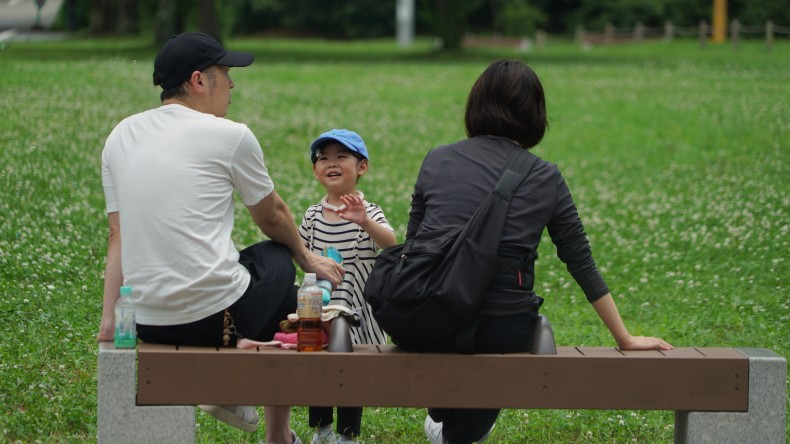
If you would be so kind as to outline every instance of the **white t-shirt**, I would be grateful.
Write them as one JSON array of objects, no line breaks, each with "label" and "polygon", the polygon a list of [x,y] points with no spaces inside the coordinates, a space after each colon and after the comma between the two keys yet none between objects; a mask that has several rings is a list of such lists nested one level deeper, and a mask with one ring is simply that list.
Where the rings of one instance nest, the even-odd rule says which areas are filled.
[{"label": "white t-shirt", "polygon": [[148,325],[174,325],[196,321],[222,310],[240,298],[249,283],[249,273],[238,261],[239,255],[231,239],[234,222],[234,189],[246,205],[254,205],[273,192],[274,187],[263,160],[262,148],[247,126],[175,104],[170,104],[128,117],[118,124],[107,139],[102,156],[102,179],[108,213],[119,212],[121,231],[123,283],[133,287],[132,299],[136,306],[137,322]]}]

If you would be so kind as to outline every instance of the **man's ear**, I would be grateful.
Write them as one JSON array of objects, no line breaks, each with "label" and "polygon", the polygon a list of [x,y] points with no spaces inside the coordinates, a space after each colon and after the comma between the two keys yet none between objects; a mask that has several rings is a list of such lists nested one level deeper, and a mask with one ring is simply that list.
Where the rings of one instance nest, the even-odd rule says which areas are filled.
[{"label": "man's ear", "polygon": [[191,87],[196,89],[205,87],[206,79],[204,75],[201,71],[196,71],[191,72],[192,73],[187,81]]}]

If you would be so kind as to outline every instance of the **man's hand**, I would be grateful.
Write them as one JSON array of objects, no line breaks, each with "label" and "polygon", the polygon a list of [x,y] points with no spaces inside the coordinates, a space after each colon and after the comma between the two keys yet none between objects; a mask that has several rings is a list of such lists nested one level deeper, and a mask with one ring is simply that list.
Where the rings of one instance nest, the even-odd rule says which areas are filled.
[{"label": "man's hand", "polygon": [[304,272],[309,273],[315,273],[317,278],[329,280],[335,288],[342,283],[345,272],[344,268],[333,259],[315,254],[307,254],[297,263]]},{"label": "man's hand", "polygon": [[99,333],[97,335],[97,342],[110,342],[114,341],[114,322],[102,322],[101,324]]}]

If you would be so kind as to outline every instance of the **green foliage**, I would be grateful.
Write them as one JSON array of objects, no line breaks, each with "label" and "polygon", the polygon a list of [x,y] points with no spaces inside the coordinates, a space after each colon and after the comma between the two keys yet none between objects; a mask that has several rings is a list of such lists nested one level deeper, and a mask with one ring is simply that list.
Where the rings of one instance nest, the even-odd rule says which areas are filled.
[{"label": "green foliage", "polygon": [[322,0],[308,0],[297,2],[269,0],[251,0],[247,2],[235,2],[226,7],[235,10],[232,33],[260,33],[311,36],[339,39],[370,38],[395,34],[395,2],[382,2],[374,0],[362,0],[338,2],[329,2]]},{"label": "green foliage", "polygon": [[589,29],[602,29],[607,22],[620,27],[633,27],[635,23],[641,21],[644,25],[661,26],[666,19],[666,3],[653,0],[603,0],[594,2],[585,2],[579,10],[579,14],[585,27]]},{"label": "green foliage", "polygon": [[[591,2],[576,0],[433,0],[415,2],[415,25],[417,34],[440,37],[448,49],[458,49],[462,38],[467,33],[521,36],[533,35],[538,28],[553,34],[571,35],[579,24],[588,29],[602,30],[607,22],[622,28],[632,28],[638,21],[649,27],[662,27],[668,20],[681,27],[693,27],[701,20],[712,21],[712,0],[602,0]],[[239,0],[231,2],[214,1],[223,36],[262,35],[313,37],[336,39],[372,39],[395,35],[396,1],[346,0],[339,2],[320,0]],[[749,26],[762,26],[768,19],[780,26],[790,26],[790,0],[730,0],[728,4],[728,17]],[[155,18],[162,2],[151,0],[114,2],[110,0],[101,0],[110,12],[105,19],[117,23],[123,22],[124,5],[132,5],[141,35],[150,35],[156,28]],[[89,28],[94,0],[75,0],[73,12],[68,9],[71,2],[64,2],[56,26],[62,30],[69,26],[69,17],[73,17],[76,30]],[[176,12],[172,25],[175,32],[198,29],[198,3],[181,0],[168,0]],[[114,28],[110,22],[105,28]]]},{"label": "green foliage", "polygon": [[735,14],[730,13],[730,17],[739,19],[742,23],[752,25],[760,25],[770,20],[779,25],[786,26],[790,26],[790,0],[742,0],[742,9],[735,11]]},{"label": "green foliage", "polygon": [[505,0],[503,4],[501,16],[503,35],[520,36],[518,37],[533,35],[545,23],[546,19],[544,13],[530,4],[527,0]]},{"label": "green foliage", "polygon": [[[559,165],[572,190],[598,262],[631,333],[662,336],[677,346],[765,347],[790,357],[789,177],[790,44],[778,41],[771,54],[761,44],[745,41],[737,51],[726,45],[700,48],[695,41],[597,47],[587,52],[570,44],[549,42],[543,50],[529,53],[479,49],[454,56],[435,54],[426,40],[405,51],[391,41],[339,42],[239,39],[227,42],[230,48],[255,52],[256,64],[231,71],[235,84],[229,118],[247,123],[260,140],[278,190],[292,208],[298,223],[304,208],[320,198],[321,190],[311,173],[307,146],[316,135],[334,126],[354,129],[364,137],[371,152],[370,172],[359,185],[369,199],[383,206],[401,241],[405,231],[413,183],[424,154],[433,147],[463,138],[462,112],[468,88],[491,60],[502,56],[526,59],[542,78],[552,126],[535,153]],[[101,311],[102,277],[107,230],[99,168],[102,145],[113,126],[126,116],[158,105],[158,91],[149,84],[154,50],[144,39],[11,43],[0,51],[0,90],[7,106],[0,127],[0,380],[0,442],[93,442],[96,430],[96,335]],[[672,412],[504,410],[491,443],[545,442],[550,443],[671,442]],[[540,247],[536,291],[547,299],[542,311],[551,318],[559,345],[613,346],[612,340],[557,257],[547,236]],[[364,413],[363,440],[381,443],[423,442],[424,409],[367,408]],[[259,442],[265,433],[240,433],[199,412],[199,442]],[[262,238],[240,202],[233,241],[241,247]],[[305,408],[294,408],[292,424],[303,440],[310,437]]]}]

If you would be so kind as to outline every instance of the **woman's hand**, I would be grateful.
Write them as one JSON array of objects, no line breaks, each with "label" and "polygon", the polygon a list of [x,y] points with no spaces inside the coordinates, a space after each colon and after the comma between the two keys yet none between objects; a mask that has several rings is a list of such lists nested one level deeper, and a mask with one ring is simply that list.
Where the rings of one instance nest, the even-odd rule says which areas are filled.
[{"label": "woman's hand", "polygon": [[632,336],[626,328],[620,316],[611,294],[608,293],[591,304],[609,330],[620,348],[624,350],[645,350],[650,349],[669,350],[673,349],[672,345],[660,338],[640,336]]},{"label": "woman's hand", "polygon": [[628,350],[648,350],[652,349],[665,350],[672,350],[673,346],[667,342],[660,338],[640,336],[629,336],[620,342],[618,342],[619,349]]}]

